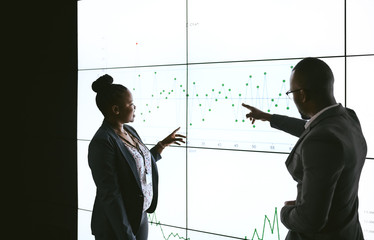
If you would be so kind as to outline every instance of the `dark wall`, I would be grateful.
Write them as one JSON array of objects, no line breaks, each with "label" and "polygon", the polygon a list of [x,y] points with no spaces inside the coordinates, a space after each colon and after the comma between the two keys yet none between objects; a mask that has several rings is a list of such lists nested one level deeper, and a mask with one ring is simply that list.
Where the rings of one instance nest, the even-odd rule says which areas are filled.
[{"label": "dark wall", "polygon": [[3,239],[36,239],[40,240],[77,239],[77,108],[77,1],[16,1],[2,8],[4,26],[2,35],[5,40],[2,58],[7,64],[3,65],[1,90],[3,137],[2,151],[3,173],[5,189],[2,195],[6,202],[3,206],[3,216],[8,224],[5,228],[8,237]]}]

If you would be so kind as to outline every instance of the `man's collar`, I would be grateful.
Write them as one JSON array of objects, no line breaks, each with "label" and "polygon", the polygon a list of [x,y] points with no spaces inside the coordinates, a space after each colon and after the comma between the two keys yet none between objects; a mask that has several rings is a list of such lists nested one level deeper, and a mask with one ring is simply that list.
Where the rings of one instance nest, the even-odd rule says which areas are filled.
[{"label": "man's collar", "polygon": [[306,123],[304,127],[306,128],[304,129],[308,128],[313,121],[324,112],[334,107],[336,107],[340,105],[341,104],[337,103],[336,104],[328,106],[321,110],[317,113]]}]

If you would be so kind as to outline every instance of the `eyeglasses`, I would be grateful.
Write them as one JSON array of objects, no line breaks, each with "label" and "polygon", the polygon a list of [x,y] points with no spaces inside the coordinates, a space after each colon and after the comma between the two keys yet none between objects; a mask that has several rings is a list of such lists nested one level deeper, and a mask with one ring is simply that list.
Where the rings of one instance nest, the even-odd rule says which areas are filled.
[{"label": "eyeglasses", "polygon": [[290,90],[286,92],[286,95],[290,98],[291,98],[289,94],[303,90],[301,87],[300,89],[292,90],[293,91]]}]

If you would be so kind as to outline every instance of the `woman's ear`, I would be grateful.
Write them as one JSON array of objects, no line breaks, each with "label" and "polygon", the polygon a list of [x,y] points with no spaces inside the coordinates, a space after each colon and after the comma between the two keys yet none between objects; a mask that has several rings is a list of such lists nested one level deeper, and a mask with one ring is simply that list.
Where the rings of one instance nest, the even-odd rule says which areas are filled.
[{"label": "woman's ear", "polygon": [[117,105],[113,105],[111,109],[113,114],[115,115],[119,115],[120,111],[119,113],[119,107]]}]

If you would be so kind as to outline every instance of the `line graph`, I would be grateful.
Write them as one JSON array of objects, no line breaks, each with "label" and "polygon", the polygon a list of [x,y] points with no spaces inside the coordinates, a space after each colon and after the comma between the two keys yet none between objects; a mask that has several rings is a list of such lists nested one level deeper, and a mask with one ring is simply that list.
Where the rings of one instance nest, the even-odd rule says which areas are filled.
[{"label": "line graph", "polygon": [[[254,230],[251,240],[265,240],[265,228],[268,224],[272,235],[276,229],[276,234],[278,238],[278,240],[280,240],[280,236],[279,227],[278,217],[277,208],[275,208],[274,216],[273,219],[273,224],[266,214],[264,218],[264,223],[262,228],[262,232],[260,235],[257,229]],[[246,235],[244,239],[248,239]],[[277,228],[275,229],[275,224]]]},{"label": "line graph", "polygon": [[148,214],[148,220],[151,225],[153,225],[158,226],[160,230],[164,240],[169,240],[172,236],[175,240],[176,239],[190,240],[190,238],[186,238],[181,236],[177,233],[170,232],[172,233],[168,234],[165,234],[165,232],[162,226],[160,221],[158,221],[156,214],[157,213],[151,213],[153,214]]},{"label": "line graph", "polygon": [[[270,234],[275,235],[275,237],[279,240],[280,240],[279,224],[277,208],[275,206],[275,208],[272,221],[267,215],[264,216],[264,220],[262,228],[259,229],[263,230],[260,232],[255,228],[251,237],[251,238],[244,236],[243,240],[265,240],[270,238],[266,238],[265,233],[268,227],[270,231]],[[161,223],[157,218],[156,212],[151,214],[148,214],[148,220],[151,226],[153,225],[154,226],[158,227],[164,240],[178,239],[187,240],[194,240],[187,237],[183,237],[178,233],[174,233],[172,232],[168,234],[166,234],[162,224]],[[188,230],[191,231],[195,231],[193,230]]]},{"label": "line graph", "polygon": [[[231,123],[245,122],[245,111],[240,104],[243,102],[250,104],[270,113],[278,111],[287,112],[293,108],[291,100],[283,94],[287,91],[286,76],[273,78],[278,74],[273,74],[269,82],[268,72],[251,74],[248,70],[246,75],[240,74],[240,76],[228,79],[216,79],[213,75],[209,80],[202,76],[192,76],[188,88],[185,79],[169,76],[165,78],[156,71],[151,74],[144,75],[140,73],[137,76],[136,82],[141,83],[146,83],[146,87],[150,89],[146,95],[141,92],[144,87],[132,88],[131,90],[139,96],[137,99],[141,122],[147,122],[155,116],[162,108],[169,108],[172,103],[177,111],[185,108],[185,101],[188,101],[190,112],[188,125],[192,126],[196,123],[203,123],[209,121],[212,112],[220,111],[220,108],[224,108],[228,107],[231,114],[227,114],[227,117]],[[292,69],[292,65],[284,68]]]},{"label": "line graph", "polygon": [[[189,131],[187,142],[188,146],[233,149],[245,149],[265,151],[290,151],[295,141],[291,138],[279,136],[280,133],[268,128],[265,124],[260,121],[252,125],[246,118],[248,110],[242,107],[242,103],[252,105],[266,112],[298,117],[298,111],[292,100],[288,98],[285,94],[289,87],[289,76],[295,62],[288,60],[283,61],[260,63],[221,63],[205,65],[200,65],[146,68],[122,70],[116,79],[127,79],[124,83],[133,94],[136,107],[134,127],[143,130],[143,140],[149,143],[157,142],[156,136],[165,134],[168,126],[182,127],[181,132]],[[277,139],[281,139],[281,142],[273,142]],[[156,134],[149,135],[149,130]],[[185,78],[188,70],[188,79]]]}]

